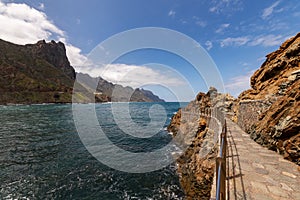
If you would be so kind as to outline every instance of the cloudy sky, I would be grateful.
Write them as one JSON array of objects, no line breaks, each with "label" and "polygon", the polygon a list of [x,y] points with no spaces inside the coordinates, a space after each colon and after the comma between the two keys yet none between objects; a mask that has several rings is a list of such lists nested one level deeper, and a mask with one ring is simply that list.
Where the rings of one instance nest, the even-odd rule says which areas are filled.
[{"label": "cloudy sky", "polygon": [[[265,60],[265,55],[277,49],[283,41],[300,31],[300,2],[296,0],[266,0],[262,1],[254,0],[250,1],[242,0],[155,0],[151,1],[141,0],[91,0],[85,1],[63,0],[58,1],[48,0],[28,0],[23,1],[15,0],[0,0],[0,38],[18,44],[35,43],[40,39],[61,41],[65,43],[67,48],[67,54],[71,63],[77,71],[89,73],[93,76],[101,75],[108,80],[136,87],[150,88],[167,100],[175,100],[171,93],[166,92],[166,88],[177,88],[183,94],[189,88],[196,92],[202,90],[206,91],[209,85],[199,78],[199,74],[189,62],[169,52],[147,49],[131,52],[121,56],[112,63],[104,63],[96,68],[91,68],[91,63],[87,61],[92,50],[104,41],[116,34],[132,29],[146,27],[160,27],[174,30],[184,34],[197,42],[204,48],[215,63],[222,77],[226,91],[236,95],[243,90],[249,88],[249,77]],[[194,97],[192,93],[186,92],[184,100],[189,100]],[[162,85],[164,89],[154,88],[150,83]]]}]

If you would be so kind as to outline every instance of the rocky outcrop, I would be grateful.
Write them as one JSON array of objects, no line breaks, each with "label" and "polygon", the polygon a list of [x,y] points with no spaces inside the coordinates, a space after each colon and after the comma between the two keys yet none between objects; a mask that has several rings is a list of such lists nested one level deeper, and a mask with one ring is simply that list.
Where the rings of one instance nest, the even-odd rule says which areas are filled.
[{"label": "rocky outcrop", "polygon": [[29,45],[17,45],[1,40],[0,41],[0,104],[13,103],[20,103],[24,104],[31,103],[62,103],[71,102],[73,84],[75,77],[75,70],[71,67],[66,55],[64,44],[54,42],[46,43],[45,41],[41,41],[35,44]]},{"label": "rocky outcrop", "polygon": [[266,60],[259,69],[255,72],[251,78],[251,89],[244,92],[239,96],[237,104],[235,108],[236,114],[235,119],[239,125],[245,125],[241,127],[247,131],[256,142],[280,153],[287,159],[300,165],[300,78],[300,33],[294,37],[284,42],[278,50],[268,55]]},{"label": "rocky outcrop", "polygon": [[211,190],[215,168],[215,160],[217,153],[216,141],[214,141],[216,133],[207,126],[212,127],[212,123],[211,118],[202,114],[209,114],[208,109],[213,106],[222,108],[223,111],[227,110],[229,111],[233,103],[234,98],[229,95],[219,94],[215,88],[211,87],[207,94],[201,92],[197,95],[195,100],[191,101],[186,107],[181,109],[173,116],[170,124],[168,127],[168,131],[173,133],[174,139],[180,146],[186,149],[182,155],[177,160],[178,167],[177,171],[179,175],[182,188],[185,191],[186,199],[210,199]]},{"label": "rocky outcrop", "polygon": [[41,59],[46,61],[52,65],[56,68],[62,71],[67,76],[73,80],[75,80],[76,76],[75,71],[73,67],[71,67],[70,63],[66,55],[66,50],[65,45],[61,42],[56,42],[52,40],[51,42],[47,43],[44,40],[40,41],[35,44],[28,44],[24,47],[31,51],[32,56],[36,59]]}]

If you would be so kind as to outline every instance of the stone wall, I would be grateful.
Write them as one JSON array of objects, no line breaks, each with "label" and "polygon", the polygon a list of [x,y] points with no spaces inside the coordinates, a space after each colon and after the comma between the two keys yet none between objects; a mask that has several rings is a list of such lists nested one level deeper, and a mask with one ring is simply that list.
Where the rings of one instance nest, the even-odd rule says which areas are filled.
[{"label": "stone wall", "polygon": [[265,100],[243,100],[239,102],[238,108],[238,112],[237,123],[245,132],[249,132],[251,126],[257,122],[258,122],[259,118],[260,115],[271,107],[271,103]]}]

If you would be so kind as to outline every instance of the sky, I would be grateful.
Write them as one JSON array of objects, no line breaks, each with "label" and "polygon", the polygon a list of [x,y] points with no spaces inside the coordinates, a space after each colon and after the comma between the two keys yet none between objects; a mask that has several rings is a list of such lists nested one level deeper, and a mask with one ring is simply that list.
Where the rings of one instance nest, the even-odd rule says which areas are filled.
[{"label": "sky", "polygon": [[[181,101],[189,101],[200,91],[206,92],[211,84],[210,80],[220,76],[226,92],[236,96],[244,90],[250,88],[249,79],[254,71],[258,69],[265,60],[266,55],[278,49],[281,43],[300,32],[300,2],[296,0],[266,0],[262,1],[254,0],[165,0],[90,0],[86,1],[62,0],[58,1],[48,0],[0,0],[0,38],[4,40],[19,44],[35,43],[41,39],[60,41],[65,43],[69,60],[77,72],[83,72],[95,77],[100,75],[109,81],[127,86],[140,87],[153,90],[157,94],[168,101],[176,101],[178,96]],[[125,31],[145,28],[146,27],[156,27],[175,31],[194,41],[199,49],[199,61],[203,60],[205,56],[210,58],[220,74],[213,70],[210,76],[203,77],[197,68],[184,56],[159,49],[146,48],[129,52],[121,55],[109,63],[93,63],[90,59],[92,54],[96,58],[95,50],[112,37]],[[125,40],[118,43],[117,47],[121,44],[130,46],[138,40],[132,37],[130,41]],[[171,39],[173,48],[181,48],[180,38],[177,42]],[[151,36],[150,30],[143,39],[147,41]],[[162,44],[169,39],[161,36]],[[214,66],[206,65],[209,70]],[[187,50],[183,54],[192,53]],[[111,52],[106,50],[107,55]],[[197,58],[196,53],[193,59]]]}]

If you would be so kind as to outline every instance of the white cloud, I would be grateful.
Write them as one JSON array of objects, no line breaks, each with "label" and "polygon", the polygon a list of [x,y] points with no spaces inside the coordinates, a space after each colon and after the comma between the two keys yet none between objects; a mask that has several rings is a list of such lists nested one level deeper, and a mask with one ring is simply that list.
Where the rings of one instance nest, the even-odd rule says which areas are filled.
[{"label": "white cloud", "polygon": [[211,12],[219,12],[217,7],[215,6],[213,7],[212,7],[208,10]]},{"label": "white cloud", "polygon": [[176,13],[174,10],[170,10],[168,14],[168,16],[173,17],[177,14]]},{"label": "white cloud", "polygon": [[250,46],[261,46],[265,47],[278,46],[282,44],[283,42],[289,38],[290,38],[290,36],[276,35],[271,34],[267,35],[262,35],[255,37],[251,36],[235,37],[236,38],[229,37],[225,39],[221,40],[220,45],[221,47],[232,46],[241,46],[245,45]]},{"label": "white cloud", "polygon": [[40,3],[38,7],[40,10],[45,10],[45,5],[42,3]]},{"label": "white cloud", "polygon": [[69,60],[72,66],[77,70],[77,68],[86,64],[87,58],[86,56],[82,55],[81,51],[82,50],[70,44],[66,44],[66,53]]},{"label": "white cloud", "polygon": [[158,67],[160,68],[154,67],[144,66],[121,64],[110,64],[96,67],[95,66],[89,67],[81,67],[78,72],[87,73],[91,75],[91,76],[96,77],[100,76],[106,80],[115,83],[123,85],[130,86],[134,88],[140,87],[147,83],[158,84],[167,86],[171,87],[175,87],[180,86],[185,84],[182,77],[181,77],[173,71],[169,69]]},{"label": "white cloud", "polygon": [[249,43],[249,46],[257,46],[259,45],[267,47],[272,46],[277,46],[283,43],[287,38],[282,36],[283,35],[275,35],[269,34],[271,35],[262,35],[255,38]]},{"label": "white cloud", "polygon": [[[37,41],[45,39],[46,40],[59,40],[65,43],[66,47],[67,55],[71,63],[74,67],[79,66],[86,61],[86,57],[82,55],[80,49],[68,43],[66,39],[66,35],[64,31],[60,29],[50,20],[49,20],[44,12],[37,10],[23,3],[22,4],[12,3],[4,3],[0,1],[0,27],[6,27],[1,29],[0,30],[0,38],[4,40],[12,42],[17,44],[21,44],[36,43]],[[44,4],[40,4],[39,8],[44,8]]]},{"label": "white cloud", "polygon": [[197,16],[193,16],[193,20],[195,20],[195,24],[198,26],[199,26],[203,28],[207,26],[207,22],[203,20],[202,20],[198,17]]},{"label": "white cloud", "polygon": [[225,87],[227,91],[228,92],[234,96],[236,96],[237,97],[241,92],[250,88],[250,78],[253,74],[255,70],[251,70],[253,71],[248,71],[246,74],[237,76],[230,79],[229,80],[225,85]]},{"label": "white cloud", "polygon": [[222,33],[225,29],[229,27],[231,25],[228,23],[224,24],[223,24],[214,32],[218,33]]},{"label": "white cloud", "polygon": [[186,20],[182,19],[180,19],[180,22],[183,24],[187,24],[188,22]]},{"label": "white cloud", "polygon": [[9,3],[5,4],[0,1],[0,27],[6,27],[1,29],[0,34],[0,38],[16,43],[21,44],[36,42],[39,40],[50,38],[54,34],[61,36],[63,36],[64,32],[55,26],[51,21],[47,19],[47,17],[44,13],[32,8],[25,4],[21,4]]},{"label": "white cloud", "polygon": [[242,46],[246,44],[247,44],[247,41],[248,43],[250,39],[248,39],[250,38],[246,36],[244,37],[238,37],[234,38],[230,37],[227,38],[222,40],[220,44],[221,47],[232,46]]},{"label": "white cloud", "polygon": [[207,26],[207,22],[206,21],[198,20],[196,21],[196,25],[197,25],[203,28]]},{"label": "white cloud", "polygon": [[266,19],[273,13],[275,8],[280,4],[280,0],[278,1],[277,1],[270,6],[264,9],[261,17],[263,18],[261,19]]},{"label": "white cloud", "polygon": [[231,14],[234,12],[243,10],[243,2],[240,0],[212,0],[210,1],[211,7],[209,9],[210,12],[218,14],[222,14],[226,13],[230,15]]},{"label": "white cloud", "polygon": [[206,43],[205,44],[208,51],[212,48],[213,48],[213,45],[211,41],[206,41]]}]

